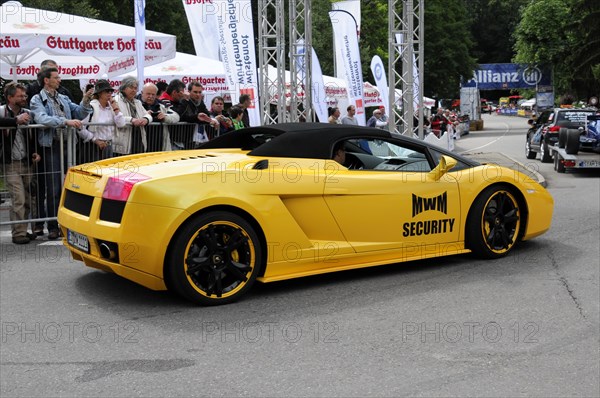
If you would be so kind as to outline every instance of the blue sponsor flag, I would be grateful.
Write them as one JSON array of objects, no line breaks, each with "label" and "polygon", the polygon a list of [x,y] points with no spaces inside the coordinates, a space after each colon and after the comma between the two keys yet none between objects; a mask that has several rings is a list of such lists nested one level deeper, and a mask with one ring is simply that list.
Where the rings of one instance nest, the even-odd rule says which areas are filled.
[{"label": "blue sponsor flag", "polygon": [[508,63],[506,64],[480,64],[478,69],[474,72],[474,76],[469,81],[463,82],[462,87],[475,87],[481,90],[499,90],[522,89],[534,89],[538,86],[552,86],[551,73],[543,68],[535,67],[524,64],[516,64]]}]

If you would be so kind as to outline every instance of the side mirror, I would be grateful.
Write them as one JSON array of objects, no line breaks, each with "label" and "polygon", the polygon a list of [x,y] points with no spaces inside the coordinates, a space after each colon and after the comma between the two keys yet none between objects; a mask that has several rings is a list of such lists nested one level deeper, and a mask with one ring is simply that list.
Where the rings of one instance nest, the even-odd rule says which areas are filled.
[{"label": "side mirror", "polygon": [[530,119],[526,122],[530,125],[533,125],[534,124],[534,120],[532,119]]},{"label": "side mirror", "polygon": [[428,174],[433,181],[437,181],[457,164],[457,160],[449,156],[443,155],[440,159],[439,164],[432,170]]}]

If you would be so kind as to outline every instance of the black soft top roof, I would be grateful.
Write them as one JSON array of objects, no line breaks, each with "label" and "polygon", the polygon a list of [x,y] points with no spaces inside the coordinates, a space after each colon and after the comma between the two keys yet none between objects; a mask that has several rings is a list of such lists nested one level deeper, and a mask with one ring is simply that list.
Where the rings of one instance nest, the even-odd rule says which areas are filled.
[{"label": "black soft top roof", "polygon": [[389,138],[393,136],[387,131],[366,127],[346,125],[339,125],[320,123],[284,123],[272,125],[248,128],[228,133],[202,145],[201,149],[224,148],[240,148],[252,151],[247,155],[254,156],[310,158],[325,159],[331,157],[334,144],[343,139],[349,139],[357,137]]},{"label": "black soft top roof", "polygon": [[[264,126],[247,128],[225,134],[202,145],[200,149],[229,148],[239,148],[251,151],[247,154],[251,156],[325,159],[332,158],[334,145],[339,141],[356,138],[376,138],[385,139],[392,138],[404,142],[407,146],[426,147],[431,146],[420,140],[392,133],[388,131],[370,127],[319,123],[283,123]],[[472,166],[479,164],[436,147],[437,151],[450,155]]]}]

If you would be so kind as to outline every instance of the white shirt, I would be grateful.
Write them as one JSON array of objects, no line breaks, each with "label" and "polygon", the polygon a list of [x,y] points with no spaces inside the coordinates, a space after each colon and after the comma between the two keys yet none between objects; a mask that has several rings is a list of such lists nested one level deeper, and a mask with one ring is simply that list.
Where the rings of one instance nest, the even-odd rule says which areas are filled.
[{"label": "white shirt", "polygon": [[94,112],[89,121],[89,115],[83,122],[98,123],[106,123],[112,125],[86,126],[79,131],[79,135],[86,142],[90,141],[95,142],[96,140],[109,141],[113,140],[115,133],[115,127],[121,127],[125,126],[125,119],[123,114],[120,110],[116,115],[110,104],[103,108],[97,100],[92,100],[90,104],[94,110]]}]

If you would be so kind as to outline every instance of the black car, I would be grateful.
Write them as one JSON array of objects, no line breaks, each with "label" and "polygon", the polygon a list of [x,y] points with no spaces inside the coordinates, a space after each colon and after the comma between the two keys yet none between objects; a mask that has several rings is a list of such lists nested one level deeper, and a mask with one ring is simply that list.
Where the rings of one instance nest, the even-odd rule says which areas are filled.
[{"label": "black car", "polygon": [[558,142],[559,138],[559,132],[561,128],[572,129],[577,129],[585,126],[587,117],[596,113],[594,109],[553,108],[549,110],[543,111],[537,119],[527,121],[531,126],[527,133],[525,149],[527,159],[535,159],[539,151],[542,163],[548,163],[552,161],[551,153],[548,148]]}]

